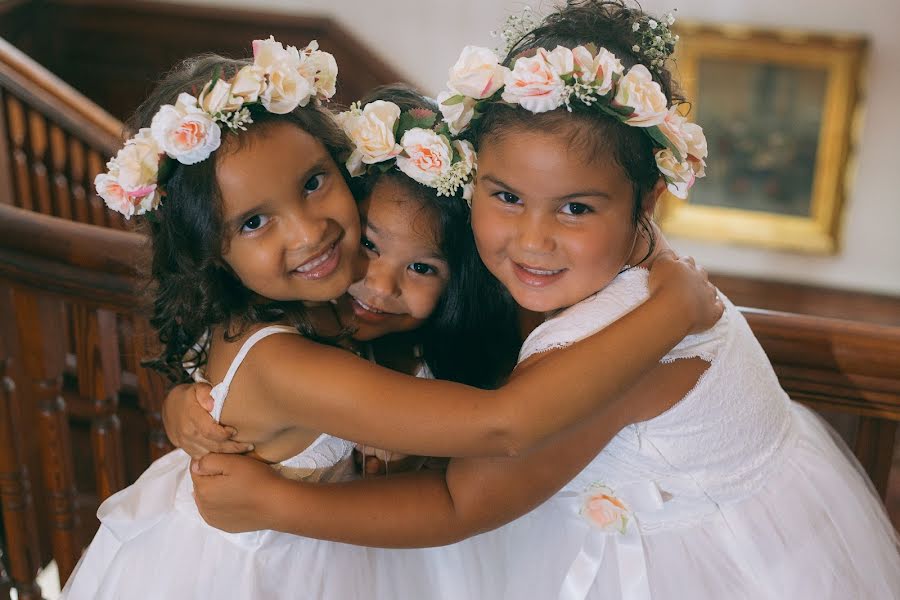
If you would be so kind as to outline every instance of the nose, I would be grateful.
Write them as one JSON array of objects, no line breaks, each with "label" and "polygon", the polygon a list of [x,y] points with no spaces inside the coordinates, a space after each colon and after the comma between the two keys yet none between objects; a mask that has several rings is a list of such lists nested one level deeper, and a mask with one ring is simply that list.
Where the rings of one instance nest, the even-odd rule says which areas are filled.
[{"label": "nose", "polygon": [[553,226],[542,214],[535,212],[536,213],[522,215],[517,224],[518,236],[518,241],[521,249],[527,253],[538,254],[546,254],[553,251],[555,244],[553,237]]},{"label": "nose", "polygon": [[285,246],[287,250],[316,250],[320,249],[329,231],[329,220],[302,210],[296,210],[283,220]]},{"label": "nose", "polygon": [[369,260],[364,281],[365,287],[375,296],[379,298],[388,298],[400,295],[400,287],[397,272],[383,260],[379,260],[379,256]]}]

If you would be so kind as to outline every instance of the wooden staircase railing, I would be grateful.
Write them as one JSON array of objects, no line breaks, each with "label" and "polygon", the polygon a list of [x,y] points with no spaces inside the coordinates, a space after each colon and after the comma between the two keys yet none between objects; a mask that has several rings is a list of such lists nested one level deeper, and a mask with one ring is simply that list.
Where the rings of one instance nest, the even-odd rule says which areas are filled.
[{"label": "wooden staircase railing", "polygon": [[94,191],[93,180],[96,174],[104,170],[107,158],[114,155],[121,143],[122,124],[103,110],[3,39],[0,39],[0,203],[80,222],[125,230],[125,221],[118,215],[105,209],[103,202]]},{"label": "wooden staircase railing", "polygon": [[[137,365],[152,335],[143,316],[143,288],[135,266],[146,256],[145,239],[138,234],[74,222],[0,204],[0,454],[0,490],[11,577],[22,598],[40,598],[33,578],[44,556],[52,554],[65,581],[97,525],[92,513],[100,501],[136,478],[147,463],[169,450],[158,413],[165,390],[162,380]],[[858,417],[855,435],[848,441],[880,492],[884,496],[900,408],[900,328],[749,309],[742,309],[773,364],[784,387],[793,398],[816,408]],[[137,453],[125,440],[142,448]]]}]

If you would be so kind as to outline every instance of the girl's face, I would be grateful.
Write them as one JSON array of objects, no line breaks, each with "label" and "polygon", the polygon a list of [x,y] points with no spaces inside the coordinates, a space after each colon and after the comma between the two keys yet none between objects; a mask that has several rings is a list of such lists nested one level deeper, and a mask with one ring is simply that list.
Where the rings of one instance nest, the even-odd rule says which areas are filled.
[{"label": "girl's face", "polygon": [[354,279],[360,232],[357,206],[337,166],[322,143],[301,129],[289,123],[272,123],[262,127],[255,133],[251,128],[239,149],[219,156],[216,171],[222,198],[224,219],[223,258],[245,286],[262,296],[274,300],[326,301],[342,295]]},{"label": "girl's face", "polygon": [[362,244],[368,260],[364,278],[350,285],[347,296],[341,303],[342,321],[348,322],[347,316],[356,326],[355,339],[366,341],[388,334],[413,330],[421,326],[434,310],[450,276],[448,265],[440,248],[439,227],[436,216],[403,186],[390,177],[381,177],[360,207],[363,226]]},{"label": "girl's face", "polygon": [[477,182],[472,207],[472,223],[479,254],[488,268],[504,285],[523,308],[539,312],[548,312],[570,306],[603,288],[618,274],[624,265],[638,261],[646,251],[646,245],[636,242],[636,228],[632,221],[633,192],[631,183],[618,166],[606,157],[587,157],[570,147],[570,138],[564,134],[511,130],[498,137],[486,139],[479,148]]}]

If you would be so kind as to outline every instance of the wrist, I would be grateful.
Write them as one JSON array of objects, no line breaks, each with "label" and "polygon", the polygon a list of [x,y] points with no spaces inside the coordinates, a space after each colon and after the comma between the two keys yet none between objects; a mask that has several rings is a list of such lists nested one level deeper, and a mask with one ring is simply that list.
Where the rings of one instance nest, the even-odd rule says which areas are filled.
[{"label": "wrist", "polygon": [[695,305],[677,289],[677,286],[663,286],[652,292],[647,302],[661,314],[659,322],[672,328],[673,334],[677,335],[677,340],[684,338],[693,330],[696,320],[696,314]]},{"label": "wrist", "polygon": [[284,531],[289,515],[285,513],[290,506],[292,510],[297,508],[297,482],[279,476],[273,479],[270,485],[258,487],[255,494],[256,500],[253,504],[259,518],[257,525],[260,530],[267,529],[271,530]]}]

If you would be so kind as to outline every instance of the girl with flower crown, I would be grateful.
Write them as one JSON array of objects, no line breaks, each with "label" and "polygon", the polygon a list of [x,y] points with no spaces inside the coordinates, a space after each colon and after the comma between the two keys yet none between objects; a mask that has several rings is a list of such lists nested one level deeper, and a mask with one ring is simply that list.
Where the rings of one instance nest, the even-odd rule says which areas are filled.
[{"label": "girl with flower crown", "polygon": [[[452,459],[445,474],[429,472],[329,486],[287,482],[239,456],[208,455],[193,475],[199,508],[208,522],[233,532],[265,528],[351,543],[397,547],[450,545],[422,551],[435,587],[421,598],[513,599],[654,598],[900,598],[900,560],[897,537],[864,474],[821,419],[786,396],[764,354],[739,312],[727,300],[724,315],[711,330],[685,338],[619,400],[632,408],[633,424],[596,415],[518,457]],[[664,20],[652,20],[616,1],[569,2],[517,42],[502,66],[489,51],[468,48],[451,72],[451,92],[442,97],[446,120],[457,130],[470,126],[478,149],[478,171],[472,205],[472,224],[481,258],[521,306],[548,316],[525,340],[512,382],[520,381],[597,331],[614,327],[648,296],[648,269],[668,246],[649,216],[663,189],[683,196],[703,171],[707,152],[701,129],[684,121],[656,39],[672,42]],[[607,370],[564,383],[569,389],[609,375]],[[621,429],[598,455],[597,444],[607,440],[611,430]],[[623,350],[646,342],[637,336]]]},{"label": "girl with flower crown", "polygon": [[[351,477],[351,438],[367,445],[423,455],[503,455],[527,450],[589,414],[620,415],[617,395],[686,333],[712,324],[722,310],[702,272],[686,261],[670,260],[654,268],[654,295],[632,318],[562,354],[560,360],[494,392],[395,373],[337,347],[347,330],[333,304],[356,281],[361,234],[357,206],[338,165],[348,155],[351,169],[398,170],[459,207],[475,166],[470,147],[429,129],[428,117],[418,110],[398,115],[390,131],[405,132],[388,157],[372,158],[372,145],[360,137],[350,149],[339,126],[317,103],[334,93],[335,61],[312,44],[301,51],[270,39],[254,42],[254,62],[232,61],[213,56],[190,61],[168,76],[139,110],[132,124],[135,133],[95,182],[106,204],[128,216],[152,213],[148,225],[153,254],[153,323],[164,349],[152,365],[180,380],[187,366],[197,380],[214,382],[212,416],[236,427],[262,466],[286,480],[328,482]],[[205,525],[193,503],[188,454],[178,450],[154,462],[135,484],[108,498],[97,512],[102,526],[63,591],[66,598],[316,597],[354,599],[375,587],[383,598],[427,591],[425,555],[392,553],[270,532],[229,535]],[[400,219],[419,236],[430,255],[405,265],[426,278],[442,267],[437,239],[420,230],[414,213]],[[561,392],[551,402],[541,390],[596,371],[596,359],[615,366],[606,379]],[[382,268],[386,242],[362,238],[372,264]],[[373,108],[391,109],[375,102],[341,119],[347,132]],[[636,334],[654,339],[640,348],[623,352],[617,349]],[[369,296],[351,295],[358,309],[382,315]],[[423,317],[437,311],[425,304],[400,316]],[[428,283],[430,301],[443,294],[443,282]],[[675,319],[665,314],[672,302],[682,308]],[[365,283],[357,290],[374,290],[376,283]],[[447,273],[449,280],[466,272]]]}]

